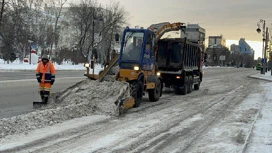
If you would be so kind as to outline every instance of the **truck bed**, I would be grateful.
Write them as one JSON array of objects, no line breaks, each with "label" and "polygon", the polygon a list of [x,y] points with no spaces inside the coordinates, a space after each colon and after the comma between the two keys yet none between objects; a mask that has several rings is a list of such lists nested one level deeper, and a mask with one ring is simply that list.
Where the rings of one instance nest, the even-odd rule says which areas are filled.
[{"label": "truck bed", "polygon": [[167,39],[162,39],[158,41],[158,51],[157,62],[159,70],[164,71],[168,71],[177,72],[185,70],[188,71],[198,70],[200,67],[201,51],[198,46],[197,44],[186,41],[186,39],[180,38],[165,38]]}]

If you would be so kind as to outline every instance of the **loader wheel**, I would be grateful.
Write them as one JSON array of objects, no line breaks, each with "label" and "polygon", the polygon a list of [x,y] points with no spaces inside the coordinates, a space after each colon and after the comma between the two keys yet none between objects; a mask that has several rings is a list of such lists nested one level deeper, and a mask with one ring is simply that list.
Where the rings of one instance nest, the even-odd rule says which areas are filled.
[{"label": "loader wheel", "polygon": [[130,85],[132,92],[131,90],[132,94],[131,92],[133,98],[135,99],[135,103],[133,107],[139,107],[142,100],[143,92],[143,86],[141,81],[136,81],[138,82],[132,82]]},{"label": "loader wheel", "polygon": [[189,76],[188,79],[188,91],[186,92],[191,93],[192,92],[193,80],[192,76]]},{"label": "loader wheel", "polygon": [[158,79],[157,79],[155,84],[155,88],[148,91],[149,99],[150,101],[154,102],[158,101],[161,95],[162,89],[162,85],[160,80]]}]

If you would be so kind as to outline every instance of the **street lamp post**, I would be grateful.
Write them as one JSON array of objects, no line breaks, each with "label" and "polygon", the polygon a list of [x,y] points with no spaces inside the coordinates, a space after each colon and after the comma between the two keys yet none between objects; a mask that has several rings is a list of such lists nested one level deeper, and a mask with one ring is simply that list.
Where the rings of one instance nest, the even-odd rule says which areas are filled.
[{"label": "street lamp post", "polygon": [[265,41],[264,53],[265,59],[264,57],[265,61],[265,72],[267,72],[267,67],[268,69],[267,64],[267,53],[268,39],[269,39],[268,36],[268,27],[266,27]]},{"label": "street lamp post", "polygon": [[29,59],[29,63],[31,66],[31,49],[32,51],[31,43],[34,41],[28,40],[28,42],[30,46],[29,54],[30,52]]},{"label": "street lamp post", "polygon": [[[95,12],[99,12],[101,11],[101,7],[98,8],[94,7],[92,9],[93,13],[92,11],[92,34],[91,49],[91,53],[88,54],[88,60],[91,60],[91,54],[93,54],[94,49],[95,37],[94,39],[95,35],[95,25],[96,27],[95,22],[97,19],[98,18],[100,17],[96,14],[95,13]],[[101,19],[97,20],[100,21]]]},{"label": "street lamp post", "polygon": [[[259,33],[262,31],[264,33],[262,34],[263,38],[262,41],[263,39],[263,68],[261,72],[261,74],[265,74],[266,71],[267,73],[266,64],[267,63],[266,54],[267,43],[268,37],[268,27],[265,27],[265,20],[261,19],[260,20],[257,24],[258,27],[256,31]],[[263,26],[261,31],[260,26],[261,22],[263,25]]]}]

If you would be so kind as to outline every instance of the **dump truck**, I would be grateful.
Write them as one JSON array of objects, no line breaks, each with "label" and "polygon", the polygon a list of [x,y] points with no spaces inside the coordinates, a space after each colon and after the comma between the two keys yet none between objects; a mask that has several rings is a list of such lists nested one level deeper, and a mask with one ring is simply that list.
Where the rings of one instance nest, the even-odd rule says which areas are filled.
[{"label": "dump truck", "polygon": [[[101,73],[97,74],[92,73],[91,70],[94,63],[88,64],[90,63],[85,64],[87,71],[85,74],[88,78],[96,80],[102,80],[111,70],[117,63],[119,69],[114,78],[118,81],[125,81],[129,83],[131,90],[131,95],[134,99],[129,102],[134,101],[133,107],[137,107],[141,104],[143,95],[148,94],[149,100],[155,102],[159,100],[162,95],[163,83],[166,83],[167,78],[161,76],[162,65],[162,61],[157,60],[161,55],[157,53],[160,51],[161,43],[159,43],[162,36],[167,32],[174,31],[178,31],[185,27],[185,24],[180,22],[174,23],[165,22],[160,24],[152,25],[147,29],[141,28],[131,28],[127,27],[124,29],[122,37],[120,53],[110,61],[108,66]],[[163,72],[163,76],[166,74]],[[158,66],[158,62],[160,62]]]},{"label": "dump truck", "polygon": [[158,41],[158,52],[157,59],[158,68],[161,74],[162,80],[165,86],[166,87],[170,87],[175,89],[175,93],[178,94],[186,95],[187,93],[191,93],[193,89],[198,91],[203,77],[202,64],[204,60],[203,57],[203,53],[200,46],[196,43],[186,40],[186,38],[166,38]]}]

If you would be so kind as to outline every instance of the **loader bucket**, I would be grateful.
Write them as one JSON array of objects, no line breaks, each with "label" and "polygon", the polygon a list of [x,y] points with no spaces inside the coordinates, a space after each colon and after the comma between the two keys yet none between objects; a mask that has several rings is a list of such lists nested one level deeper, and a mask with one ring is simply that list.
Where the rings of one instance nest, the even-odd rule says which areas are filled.
[{"label": "loader bucket", "polygon": [[135,99],[133,97],[129,97],[129,98],[118,100],[116,105],[118,105],[119,111],[119,115],[124,114],[126,111],[127,110],[133,107],[135,103]]}]

